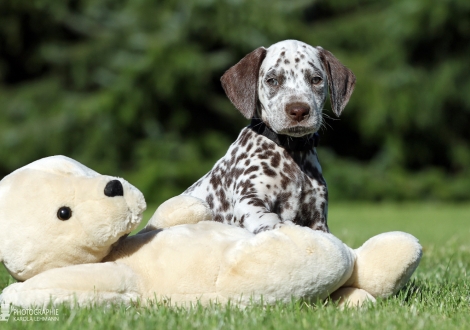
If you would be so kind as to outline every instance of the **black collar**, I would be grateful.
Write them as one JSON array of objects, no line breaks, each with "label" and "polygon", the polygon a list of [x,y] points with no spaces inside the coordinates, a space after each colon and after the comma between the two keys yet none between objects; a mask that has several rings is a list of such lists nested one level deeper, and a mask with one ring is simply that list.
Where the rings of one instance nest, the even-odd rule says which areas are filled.
[{"label": "black collar", "polygon": [[301,137],[293,137],[285,135],[277,134],[262,121],[263,120],[253,118],[249,126],[248,127],[257,133],[262,135],[268,138],[274,142],[278,145],[284,148],[289,151],[308,151],[312,149],[318,145],[319,139],[319,135],[320,134],[316,133]]}]

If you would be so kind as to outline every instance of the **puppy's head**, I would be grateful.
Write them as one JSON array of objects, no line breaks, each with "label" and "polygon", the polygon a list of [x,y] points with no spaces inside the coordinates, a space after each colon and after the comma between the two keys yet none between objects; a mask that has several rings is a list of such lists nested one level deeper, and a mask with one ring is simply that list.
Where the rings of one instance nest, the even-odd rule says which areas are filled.
[{"label": "puppy's head", "polygon": [[328,51],[320,47],[313,47],[302,42],[294,40],[287,40],[275,44],[266,49],[261,47],[248,54],[239,62],[227,71],[221,78],[223,88],[231,101],[246,118],[250,119],[254,116],[259,117],[276,133],[298,137],[316,132],[320,128],[322,121],[322,110],[329,89],[331,103],[335,114],[339,116],[348,102],[355,86],[355,75],[342,64]]}]

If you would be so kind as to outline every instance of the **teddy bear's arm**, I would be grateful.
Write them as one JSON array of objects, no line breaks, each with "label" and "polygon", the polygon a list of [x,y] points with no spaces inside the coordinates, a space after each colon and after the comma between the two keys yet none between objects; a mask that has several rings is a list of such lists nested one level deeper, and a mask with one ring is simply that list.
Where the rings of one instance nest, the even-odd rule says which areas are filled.
[{"label": "teddy bear's arm", "polygon": [[63,303],[70,305],[77,305],[81,306],[102,303],[109,304],[134,301],[138,300],[140,296],[138,277],[130,268],[125,265],[113,262],[78,265],[48,270],[22,283],[15,283],[4,289],[1,295],[1,301],[22,307],[36,306],[45,307],[51,303],[55,305]]},{"label": "teddy bear's arm", "polygon": [[141,231],[145,232],[150,230],[167,228],[178,225],[185,224],[194,224],[203,221],[212,220],[212,213],[207,203],[199,198],[185,195],[179,195],[168,200],[161,204],[155,212],[144,229]]}]

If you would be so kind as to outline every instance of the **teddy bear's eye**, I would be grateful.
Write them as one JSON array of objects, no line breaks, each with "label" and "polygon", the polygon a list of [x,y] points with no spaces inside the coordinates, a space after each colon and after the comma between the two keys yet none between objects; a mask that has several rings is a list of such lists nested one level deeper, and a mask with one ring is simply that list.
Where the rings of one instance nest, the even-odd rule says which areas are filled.
[{"label": "teddy bear's eye", "polygon": [[71,218],[72,216],[72,210],[68,207],[62,207],[58,209],[57,215],[58,219],[63,220],[67,220]]}]

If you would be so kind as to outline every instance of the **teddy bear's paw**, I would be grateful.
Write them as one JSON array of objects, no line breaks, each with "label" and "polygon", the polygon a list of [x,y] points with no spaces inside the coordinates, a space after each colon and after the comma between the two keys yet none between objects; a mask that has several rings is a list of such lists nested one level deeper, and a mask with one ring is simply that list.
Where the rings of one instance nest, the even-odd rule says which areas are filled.
[{"label": "teddy bear's paw", "polygon": [[402,232],[388,232],[372,237],[359,248],[355,250],[357,257],[354,272],[348,284],[354,287],[364,289],[375,297],[385,298],[398,292],[410,278],[418,266],[422,255],[422,248],[418,240],[412,235]]},{"label": "teddy bear's paw", "polygon": [[376,299],[370,294],[364,290],[351,287],[342,287],[334,292],[330,297],[331,300],[337,303],[340,309],[349,308],[355,308],[362,307],[369,303],[375,303]]},{"label": "teddy bear's paw", "polygon": [[82,307],[86,306],[101,305],[123,304],[127,305],[140,300],[141,295],[138,289],[136,274],[128,267],[122,264],[110,262],[106,263],[76,265],[48,270],[24,282],[14,283],[4,289],[1,295],[1,303],[24,308],[34,307],[41,308],[46,308],[51,305],[56,306],[62,304],[73,307],[78,306]]},{"label": "teddy bear's paw", "polygon": [[0,296],[0,302],[3,306],[4,304],[8,305],[12,304],[16,306],[20,306],[19,303],[19,294],[21,291],[22,287],[24,284],[20,282],[18,282],[10,285],[3,290]]},{"label": "teddy bear's paw", "polygon": [[[134,302],[140,301],[140,295],[133,293],[122,294],[117,292],[76,292],[69,290],[55,288],[48,290],[39,289],[35,290],[22,290],[22,288],[10,288],[9,286],[7,291],[2,292],[0,299],[1,304],[10,305],[22,308],[29,308],[34,307],[43,309],[52,306],[56,306],[63,305],[71,307],[85,307],[98,305],[103,306],[120,305],[118,304],[130,305]],[[18,285],[23,283],[14,283]]]},{"label": "teddy bear's paw", "polygon": [[160,205],[144,229],[144,231],[167,228],[172,226],[184,224],[194,224],[203,221],[212,220],[212,213],[207,203],[199,198],[185,195],[179,195],[168,200]]}]

